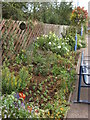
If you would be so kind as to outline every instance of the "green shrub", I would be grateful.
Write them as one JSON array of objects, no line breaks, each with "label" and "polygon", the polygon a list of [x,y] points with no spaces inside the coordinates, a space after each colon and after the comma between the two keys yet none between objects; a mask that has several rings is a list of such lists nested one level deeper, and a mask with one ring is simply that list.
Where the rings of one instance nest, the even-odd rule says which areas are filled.
[{"label": "green shrub", "polygon": [[25,88],[30,81],[31,77],[31,74],[30,76],[26,67],[22,67],[19,72],[19,75],[17,76],[18,78],[17,84],[18,86],[18,90],[21,91]]},{"label": "green shrub", "polygon": [[61,55],[65,54],[70,51],[71,47],[70,49],[70,45],[65,42],[64,39],[60,38],[59,40],[58,36],[57,36],[53,33],[51,32],[47,35],[45,35],[37,38],[37,44],[38,44],[40,49],[45,50],[49,50],[53,52],[54,53],[60,54]]},{"label": "green shrub", "polygon": [[4,66],[2,70],[2,93],[5,93],[3,94],[8,93],[10,94],[12,91],[22,91],[27,85],[30,81],[31,77],[30,75],[29,77],[29,74],[26,68],[24,67],[23,66],[21,70],[20,68],[19,74],[16,76],[15,77],[14,72],[11,73],[8,67]]},{"label": "green shrub", "polygon": [[4,67],[2,70],[2,93],[9,93],[10,95],[11,91],[12,91],[16,89],[16,83],[17,79],[15,78],[14,73],[11,73],[8,67]]},{"label": "green shrub", "polygon": [[19,64],[21,63],[26,64],[27,62],[27,54],[25,50],[21,50],[21,51],[16,57],[16,63]]}]

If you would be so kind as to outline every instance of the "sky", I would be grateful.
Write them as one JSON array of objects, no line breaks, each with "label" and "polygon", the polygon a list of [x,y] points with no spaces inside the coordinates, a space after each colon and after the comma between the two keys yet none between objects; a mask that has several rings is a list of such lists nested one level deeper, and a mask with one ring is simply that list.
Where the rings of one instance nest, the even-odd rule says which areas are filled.
[{"label": "sky", "polygon": [[90,0],[73,0],[74,4],[77,4],[75,5],[79,4],[79,6],[84,7],[85,7],[85,8],[88,12],[88,3]]},{"label": "sky", "polygon": [[[85,7],[85,10],[89,11],[88,10],[88,3],[90,0],[66,0],[64,1],[69,1],[67,2],[73,1],[73,5],[75,6],[79,5],[77,6]],[[57,0],[60,2],[61,0]],[[64,0],[62,0],[63,2]]]}]

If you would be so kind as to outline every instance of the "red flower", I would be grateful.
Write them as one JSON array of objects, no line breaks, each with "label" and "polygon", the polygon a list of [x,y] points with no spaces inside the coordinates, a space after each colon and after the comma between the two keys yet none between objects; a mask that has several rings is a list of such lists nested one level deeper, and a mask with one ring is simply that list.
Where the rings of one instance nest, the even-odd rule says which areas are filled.
[{"label": "red flower", "polygon": [[75,11],[74,9],[72,12],[72,15]]},{"label": "red flower", "polygon": [[24,100],[26,96],[27,95],[23,94],[23,92],[20,92],[19,95],[20,98],[24,98],[22,99]]},{"label": "red flower", "polygon": [[81,6],[77,7],[77,11],[78,10],[82,9],[79,7]]},{"label": "red flower", "polygon": [[37,113],[39,113],[39,111],[37,110],[34,111]]}]

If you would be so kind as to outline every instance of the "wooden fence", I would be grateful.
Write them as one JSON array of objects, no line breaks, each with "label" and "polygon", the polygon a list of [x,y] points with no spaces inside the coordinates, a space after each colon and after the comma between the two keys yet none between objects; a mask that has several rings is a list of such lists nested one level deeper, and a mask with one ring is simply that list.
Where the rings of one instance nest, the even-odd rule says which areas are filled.
[{"label": "wooden fence", "polygon": [[9,58],[13,57],[12,58],[16,57],[14,56],[19,53],[21,49],[26,49],[30,44],[32,42],[36,39],[36,37],[41,35],[42,33],[43,35],[43,25],[41,23],[35,22],[31,25],[31,22],[30,25],[28,21],[24,24],[26,24],[26,28],[25,30],[21,30],[19,27],[21,23],[21,21],[14,21],[10,19],[9,20],[5,20],[3,19],[0,25],[0,29],[1,33],[0,36],[2,43],[2,62],[5,58],[5,57]]},{"label": "wooden fence", "polygon": [[0,27],[1,34],[0,35],[2,43],[2,61],[4,61],[5,57],[9,59],[10,58],[14,59],[14,57],[21,51],[19,50],[26,49],[30,44],[31,43],[37,39],[35,38],[43,34],[47,34],[51,31],[55,33],[58,37],[61,37],[61,33],[65,32],[65,30],[67,27],[68,26],[58,25],[48,24],[44,24],[37,22],[33,22],[31,25],[31,22],[27,21],[25,22],[26,26],[26,29],[25,30],[21,30],[20,27],[19,27],[22,22],[23,21],[15,21],[10,19],[8,20],[3,19],[1,22]]}]

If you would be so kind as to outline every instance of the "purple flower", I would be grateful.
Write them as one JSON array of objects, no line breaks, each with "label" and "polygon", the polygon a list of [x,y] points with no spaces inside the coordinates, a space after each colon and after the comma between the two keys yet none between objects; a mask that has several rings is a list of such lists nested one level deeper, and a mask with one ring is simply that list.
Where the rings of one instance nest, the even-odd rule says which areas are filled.
[{"label": "purple flower", "polygon": [[18,99],[19,99],[19,93],[15,93],[17,94],[14,94],[14,97]]}]

